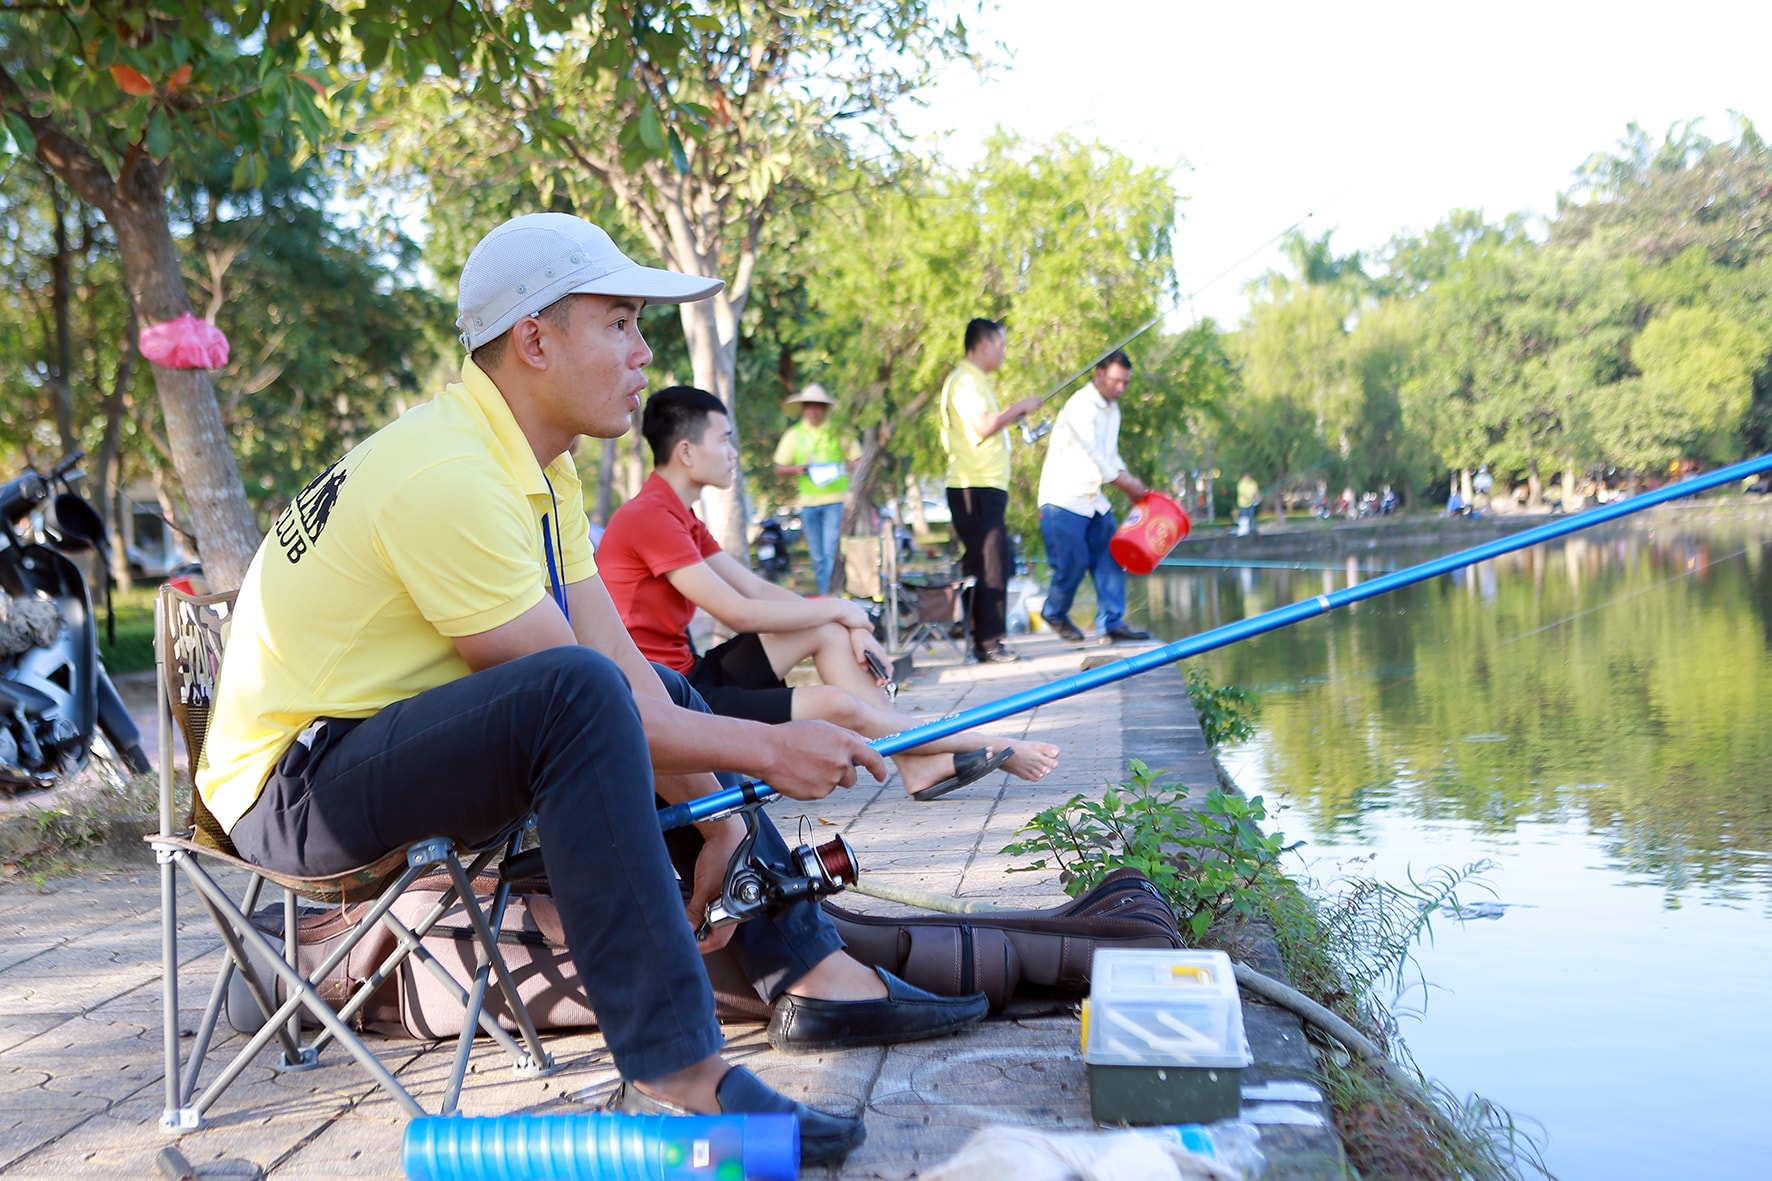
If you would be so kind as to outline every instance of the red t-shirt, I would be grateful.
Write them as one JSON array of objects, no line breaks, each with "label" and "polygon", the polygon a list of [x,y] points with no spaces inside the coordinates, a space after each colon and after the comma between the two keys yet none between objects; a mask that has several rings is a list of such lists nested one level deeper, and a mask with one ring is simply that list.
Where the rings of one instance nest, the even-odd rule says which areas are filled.
[{"label": "red t-shirt", "polygon": [[688,674],[695,658],[687,633],[696,606],[673,587],[665,575],[721,552],[721,547],[701,521],[693,515],[667,482],[655,473],[646,480],[638,494],[613,513],[595,555],[598,570],[630,635],[646,659]]}]

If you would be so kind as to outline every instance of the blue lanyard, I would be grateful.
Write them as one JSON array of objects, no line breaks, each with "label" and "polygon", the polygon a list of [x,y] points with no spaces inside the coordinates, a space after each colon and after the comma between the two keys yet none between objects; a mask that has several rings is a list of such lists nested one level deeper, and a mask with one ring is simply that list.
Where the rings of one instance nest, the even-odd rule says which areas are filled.
[{"label": "blue lanyard", "polygon": [[553,527],[551,533],[549,527],[550,515],[545,513],[542,522],[542,537],[550,587],[550,593],[570,624],[570,610],[563,581],[563,539],[559,552],[559,566],[556,565],[556,555],[555,538],[558,534],[558,506],[553,487],[544,474],[544,481],[548,486],[553,509],[551,516]]}]

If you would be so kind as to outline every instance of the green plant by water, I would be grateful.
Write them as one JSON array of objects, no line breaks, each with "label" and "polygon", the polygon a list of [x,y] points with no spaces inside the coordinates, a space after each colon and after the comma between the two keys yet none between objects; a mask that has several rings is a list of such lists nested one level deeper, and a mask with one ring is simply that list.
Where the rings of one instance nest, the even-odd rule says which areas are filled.
[{"label": "green plant by water", "polygon": [[1131,780],[1117,786],[1110,783],[1099,802],[1079,793],[1063,803],[1041,811],[1016,831],[1019,838],[1000,851],[1013,857],[1037,856],[1032,863],[1010,867],[1013,873],[1058,868],[1065,891],[1074,897],[1094,886],[1111,871],[1125,866],[1139,869],[1153,882],[1174,910],[1181,925],[1197,941],[1216,921],[1229,918],[1252,919],[1262,911],[1264,897],[1279,879],[1278,860],[1290,848],[1280,833],[1264,834],[1259,823],[1267,817],[1262,799],[1210,788],[1196,807],[1187,806],[1188,787],[1160,782],[1162,773],[1135,759],[1130,762]]},{"label": "green plant by water", "polygon": [[[1392,1058],[1420,1076],[1399,1036],[1396,1019],[1382,997],[1419,972],[1413,949],[1432,937],[1435,917],[1462,915],[1460,892],[1473,888],[1493,893],[1482,877],[1490,863],[1478,862],[1459,868],[1440,866],[1401,885],[1353,874],[1326,885],[1312,881],[1302,887],[1286,878],[1268,898],[1267,917],[1296,986],[1365,1033]],[[1550,1178],[1542,1158],[1542,1130],[1524,1125],[1503,1107],[1479,1095],[1460,1096],[1424,1075],[1416,1086],[1400,1085],[1376,1067],[1330,1045],[1319,1049],[1320,1078],[1350,1163],[1367,1181],[1516,1181],[1528,1177]]]},{"label": "green plant by water", "polygon": [[1208,746],[1215,749],[1227,743],[1239,743],[1252,738],[1256,732],[1255,719],[1259,709],[1259,699],[1255,691],[1240,685],[1217,685],[1205,665],[1195,662],[1182,664],[1189,694]]}]

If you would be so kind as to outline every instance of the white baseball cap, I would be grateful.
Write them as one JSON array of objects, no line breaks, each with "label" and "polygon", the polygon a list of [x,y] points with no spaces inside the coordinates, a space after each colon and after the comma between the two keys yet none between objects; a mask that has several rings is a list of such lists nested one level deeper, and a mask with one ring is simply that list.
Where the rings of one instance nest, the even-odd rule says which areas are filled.
[{"label": "white baseball cap", "polygon": [[472,250],[459,279],[457,324],[462,342],[470,351],[508,331],[522,317],[534,315],[566,295],[580,293],[640,298],[649,303],[682,303],[705,299],[723,288],[722,280],[641,266],[622,253],[603,229],[579,217],[559,212],[519,216],[491,230]]}]

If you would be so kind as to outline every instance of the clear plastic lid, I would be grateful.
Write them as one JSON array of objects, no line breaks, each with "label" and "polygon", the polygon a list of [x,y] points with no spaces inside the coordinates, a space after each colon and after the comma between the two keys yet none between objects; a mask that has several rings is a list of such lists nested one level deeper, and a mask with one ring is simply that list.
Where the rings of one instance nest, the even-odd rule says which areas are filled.
[{"label": "clear plastic lid", "polygon": [[1158,949],[1099,950],[1094,958],[1088,1020],[1084,1032],[1084,1060],[1090,1064],[1240,1068],[1251,1064],[1233,970],[1224,952]]}]

